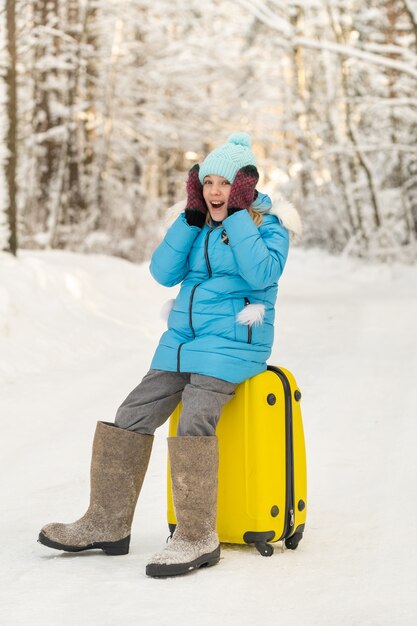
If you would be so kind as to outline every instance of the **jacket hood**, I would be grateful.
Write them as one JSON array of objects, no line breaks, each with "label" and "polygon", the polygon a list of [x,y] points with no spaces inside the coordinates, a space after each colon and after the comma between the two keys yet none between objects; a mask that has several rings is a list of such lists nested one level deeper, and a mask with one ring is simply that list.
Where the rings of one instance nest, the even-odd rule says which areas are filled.
[{"label": "jacket hood", "polygon": [[253,203],[253,208],[263,213],[269,211],[272,207],[272,201],[269,195],[258,192],[258,193],[257,197]]},{"label": "jacket hood", "polygon": [[258,195],[252,206],[257,210],[263,214],[268,214],[275,215],[286,229],[290,231],[294,238],[299,239],[302,235],[302,224],[300,216],[295,206],[280,193],[274,195],[274,200],[272,201],[269,195],[258,192]]}]

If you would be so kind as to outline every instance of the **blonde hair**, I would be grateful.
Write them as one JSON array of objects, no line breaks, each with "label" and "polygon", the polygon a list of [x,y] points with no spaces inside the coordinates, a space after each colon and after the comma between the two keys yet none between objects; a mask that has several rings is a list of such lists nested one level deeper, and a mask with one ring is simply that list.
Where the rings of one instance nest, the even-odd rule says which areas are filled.
[{"label": "blonde hair", "polygon": [[[249,211],[248,211],[250,216],[254,222],[257,227],[258,227],[262,224],[263,218],[262,213],[256,209],[252,207],[250,207]],[[207,225],[211,227],[213,227],[213,221],[209,212],[207,210],[206,221]]]}]

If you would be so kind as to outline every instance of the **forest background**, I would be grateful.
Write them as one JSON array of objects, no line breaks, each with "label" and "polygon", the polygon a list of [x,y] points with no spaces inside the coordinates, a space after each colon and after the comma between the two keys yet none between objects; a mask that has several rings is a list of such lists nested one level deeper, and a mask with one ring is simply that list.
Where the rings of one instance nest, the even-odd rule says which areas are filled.
[{"label": "forest background", "polygon": [[197,0],[36,0],[0,0],[0,249],[17,255],[19,248],[56,249],[113,254],[137,262],[147,259],[162,233],[167,207],[183,197],[187,170],[213,148],[226,140],[230,132],[245,131],[251,133],[261,175],[260,189],[273,196],[280,192],[299,208],[304,224],[303,246],[319,246],[333,253],[359,256],[376,260],[413,262],[417,259],[417,0]]}]

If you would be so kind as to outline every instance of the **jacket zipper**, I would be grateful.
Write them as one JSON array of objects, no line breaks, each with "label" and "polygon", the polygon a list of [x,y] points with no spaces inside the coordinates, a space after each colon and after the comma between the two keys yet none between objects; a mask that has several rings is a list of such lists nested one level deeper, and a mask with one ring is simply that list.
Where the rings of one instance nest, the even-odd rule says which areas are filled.
[{"label": "jacket zipper", "polygon": [[[208,255],[208,249],[209,237],[213,229],[212,229],[207,232],[205,243],[205,247],[204,251],[206,264],[209,277],[210,279],[212,276],[212,272],[210,263]],[[196,337],[192,322],[192,306],[194,295],[196,288],[202,283],[197,283],[193,288],[190,296],[189,311],[189,321],[190,327],[194,337]],[[182,347],[186,342],[184,342],[179,345],[177,353],[177,371],[180,372],[180,355]]]},{"label": "jacket zipper", "polygon": [[[248,326],[248,330],[247,343],[249,343],[249,345],[252,341],[252,326],[250,323]],[[246,297],[244,297],[245,307],[250,304],[250,300]]]},{"label": "jacket zipper", "polygon": [[268,370],[270,370],[277,374],[281,381],[284,389],[285,405],[286,459],[286,502],[284,530],[281,539],[287,538],[294,533],[295,515],[294,504],[295,500],[294,487],[294,461],[293,438],[292,394],[290,384],[287,377],[282,370],[273,366],[268,366]]},{"label": "jacket zipper", "polygon": [[182,347],[183,346],[185,342],[184,342],[180,344],[177,351],[177,372],[180,372],[180,355]]},{"label": "jacket zipper", "polygon": [[194,337],[195,339],[195,333],[192,322],[192,306],[195,292],[196,288],[202,283],[197,283],[193,288],[190,296],[189,309],[189,324]]},{"label": "jacket zipper", "polygon": [[208,255],[209,235],[213,232],[213,228],[209,230],[206,236],[205,243],[205,256],[206,264],[208,272],[210,279],[212,276],[212,271]]}]

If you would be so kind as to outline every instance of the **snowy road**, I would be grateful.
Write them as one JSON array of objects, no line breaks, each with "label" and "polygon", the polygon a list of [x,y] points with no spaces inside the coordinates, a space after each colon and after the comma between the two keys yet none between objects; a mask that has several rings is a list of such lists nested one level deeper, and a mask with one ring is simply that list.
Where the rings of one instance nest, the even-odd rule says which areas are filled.
[{"label": "snowy road", "polygon": [[146,371],[157,339],[165,324],[157,315],[164,301],[176,293],[153,284],[145,265],[138,267],[117,259],[57,252],[25,252],[18,262],[0,253],[0,357],[1,479],[2,509],[0,528],[3,539],[0,581],[0,623],[5,626],[109,626],[120,625],[185,626],[196,623],[202,626],[220,622],[226,626],[273,624],[289,626],[413,626],[417,621],[417,543],[413,530],[417,516],[416,408],[417,404],[417,268],[368,266],[351,260],[331,258],[322,252],[292,250],[279,295],[276,347],[271,362],[292,369],[301,387],[308,457],[309,505],[305,538],[296,552],[282,551],[279,542],[272,558],[263,558],[251,547],[224,546],[220,566],[178,579],[150,580],[144,574],[145,561],[161,546],[167,534],[165,519],[165,429],[159,431],[134,522],[130,555],[110,558],[101,553],[61,554],[35,543],[40,526],[50,521],[73,521],[84,512],[88,496],[88,476],[91,442],[97,419],[112,420],[119,403]]}]

